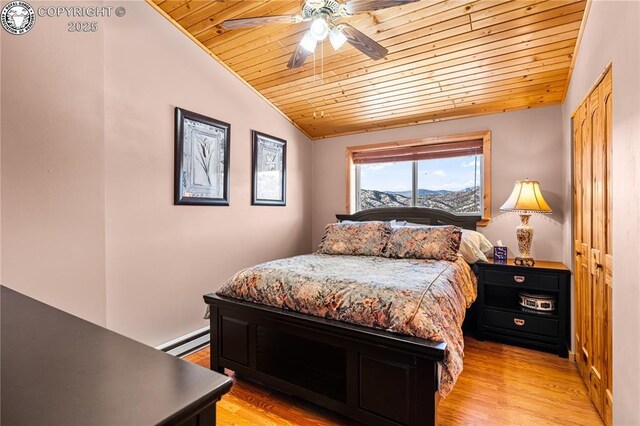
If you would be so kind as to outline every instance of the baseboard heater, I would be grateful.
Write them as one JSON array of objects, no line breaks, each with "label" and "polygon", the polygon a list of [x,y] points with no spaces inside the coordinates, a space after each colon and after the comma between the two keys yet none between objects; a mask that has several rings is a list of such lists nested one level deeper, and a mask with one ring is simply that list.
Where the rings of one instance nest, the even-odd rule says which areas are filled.
[{"label": "baseboard heater", "polygon": [[204,328],[197,330],[179,337],[156,347],[157,349],[177,357],[183,357],[200,349],[209,345],[210,341],[209,327],[204,327]]}]

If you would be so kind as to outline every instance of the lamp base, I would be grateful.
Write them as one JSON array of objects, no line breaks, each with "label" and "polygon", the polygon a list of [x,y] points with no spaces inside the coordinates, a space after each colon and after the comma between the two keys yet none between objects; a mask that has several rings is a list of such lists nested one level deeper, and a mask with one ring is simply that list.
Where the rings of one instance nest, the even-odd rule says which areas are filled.
[{"label": "lamp base", "polygon": [[514,264],[521,266],[534,266],[535,263],[531,255],[531,248],[533,237],[533,227],[529,225],[530,214],[524,213],[520,213],[521,224],[516,229],[517,243],[518,241],[519,256],[515,257]]},{"label": "lamp base", "polygon": [[532,267],[536,264],[535,263],[534,259],[530,257],[527,258],[523,257],[516,257],[514,260],[514,264],[520,266],[527,266]]}]

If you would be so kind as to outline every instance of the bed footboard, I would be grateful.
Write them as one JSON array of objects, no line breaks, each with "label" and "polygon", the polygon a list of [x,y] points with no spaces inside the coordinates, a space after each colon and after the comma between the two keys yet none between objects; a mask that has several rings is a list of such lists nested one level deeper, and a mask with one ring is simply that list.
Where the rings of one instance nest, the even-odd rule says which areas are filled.
[{"label": "bed footboard", "polygon": [[445,343],[438,343],[288,311],[209,294],[203,297],[211,309],[211,369],[223,373],[225,368],[242,376],[324,407],[369,425],[435,425],[438,397],[437,363],[444,358]]}]

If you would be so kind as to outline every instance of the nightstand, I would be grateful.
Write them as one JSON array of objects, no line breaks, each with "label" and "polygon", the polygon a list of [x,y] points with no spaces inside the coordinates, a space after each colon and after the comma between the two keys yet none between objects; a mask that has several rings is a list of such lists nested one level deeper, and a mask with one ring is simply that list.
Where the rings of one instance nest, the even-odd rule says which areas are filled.
[{"label": "nightstand", "polygon": [[[489,339],[555,352],[562,357],[568,357],[568,341],[570,333],[570,271],[565,265],[559,262],[536,261],[535,267],[516,266],[510,258],[506,264],[490,263],[477,263],[478,273],[477,324],[477,336],[480,340]],[[549,312],[543,312],[521,307],[519,303],[519,293],[524,291],[530,293],[556,297],[556,310]]]}]

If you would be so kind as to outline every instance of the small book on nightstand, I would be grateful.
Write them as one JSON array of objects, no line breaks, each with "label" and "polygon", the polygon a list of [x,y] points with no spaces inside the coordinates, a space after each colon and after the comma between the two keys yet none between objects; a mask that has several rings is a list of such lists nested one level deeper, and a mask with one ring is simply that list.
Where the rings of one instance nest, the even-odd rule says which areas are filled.
[{"label": "small book on nightstand", "polygon": [[495,263],[490,258],[488,263],[477,263],[478,277],[477,322],[477,337],[481,340],[490,339],[556,353],[562,357],[567,357],[570,331],[570,270],[560,262],[536,261],[535,266],[517,266],[511,258],[505,263]]}]

